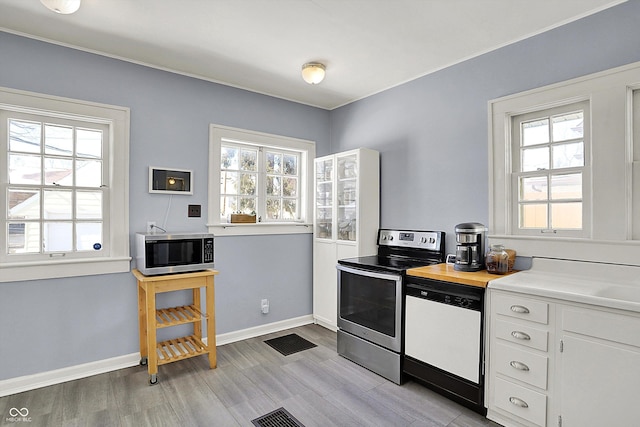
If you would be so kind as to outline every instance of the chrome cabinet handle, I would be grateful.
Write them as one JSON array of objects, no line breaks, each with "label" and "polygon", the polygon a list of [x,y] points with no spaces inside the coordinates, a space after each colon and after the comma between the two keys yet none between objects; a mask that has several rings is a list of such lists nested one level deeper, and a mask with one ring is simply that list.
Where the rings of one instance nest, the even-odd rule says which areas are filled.
[{"label": "chrome cabinet handle", "polygon": [[513,405],[523,408],[528,408],[529,405],[523,400],[519,398],[515,397],[510,397],[509,400]]},{"label": "chrome cabinet handle", "polygon": [[512,331],[511,334],[514,338],[522,340],[530,340],[531,338],[529,334],[519,331]]},{"label": "chrome cabinet handle", "polygon": [[517,361],[511,361],[510,364],[513,368],[523,371],[529,371],[529,367],[525,364],[521,362]]},{"label": "chrome cabinet handle", "polygon": [[527,307],[520,305],[512,305],[510,308],[511,311],[517,313],[523,314],[527,314],[531,312],[530,311]]}]

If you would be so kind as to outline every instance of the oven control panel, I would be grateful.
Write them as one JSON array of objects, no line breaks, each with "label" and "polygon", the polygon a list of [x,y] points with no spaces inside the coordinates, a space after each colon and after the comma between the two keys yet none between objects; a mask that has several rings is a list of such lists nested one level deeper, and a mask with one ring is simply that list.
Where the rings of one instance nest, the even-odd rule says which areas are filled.
[{"label": "oven control panel", "polygon": [[385,246],[402,247],[435,250],[439,250],[444,232],[426,231],[394,230],[386,229],[380,229],[378,237],[378,245]]}]

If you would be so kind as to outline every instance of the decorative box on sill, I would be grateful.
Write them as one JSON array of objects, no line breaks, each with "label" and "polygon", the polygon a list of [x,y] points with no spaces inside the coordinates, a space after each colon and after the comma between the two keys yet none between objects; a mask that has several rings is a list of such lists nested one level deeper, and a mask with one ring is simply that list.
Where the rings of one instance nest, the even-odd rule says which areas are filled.
[{"label": "decorative box on sill", "polygon": [[240,214],[231,214],[230,217],[230,222],[233,223],[256,223],[256,215]]}]

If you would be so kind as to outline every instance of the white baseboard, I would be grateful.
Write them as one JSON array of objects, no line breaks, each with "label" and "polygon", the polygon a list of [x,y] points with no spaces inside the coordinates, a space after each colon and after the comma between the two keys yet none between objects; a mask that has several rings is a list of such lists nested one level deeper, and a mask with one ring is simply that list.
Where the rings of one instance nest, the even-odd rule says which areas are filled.
[{"label": "white baseboard", "polygon": [[[6,396],[52,385],[139,365],[140,359],[140,352],[134,353],[69,367],[0,381],[0,397]],[[291,328],[313,323],[313,318],[310,314],[300,317],[218,335],[216,337],[216,345],[218,346]]]},{"label": "white baseboard", "polygon": [[138,365],[140,361],[140,353],[130,354],[102,360],[44,372],[0,381],[0,397],[6,396],[43,387],[83,378],[116,370]]}]

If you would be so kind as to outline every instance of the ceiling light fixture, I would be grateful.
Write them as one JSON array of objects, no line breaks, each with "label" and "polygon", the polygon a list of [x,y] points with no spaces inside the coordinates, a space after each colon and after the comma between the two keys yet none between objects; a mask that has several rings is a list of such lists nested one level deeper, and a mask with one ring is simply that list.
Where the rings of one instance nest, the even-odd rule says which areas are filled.
[{"label": "ceiling light fixture", "polygon": [[79,9],[82,0],[40,0],[43,5],[52,11],[61,14],[71,14],[75,12]]},{"label": "ceiling light fixture", "polygon": [[310,84],[318,84],[324,79],[325,75],[325,65],[321,63],[315,62],[310,62],[302,65],[302,76],[305,81]]}]

